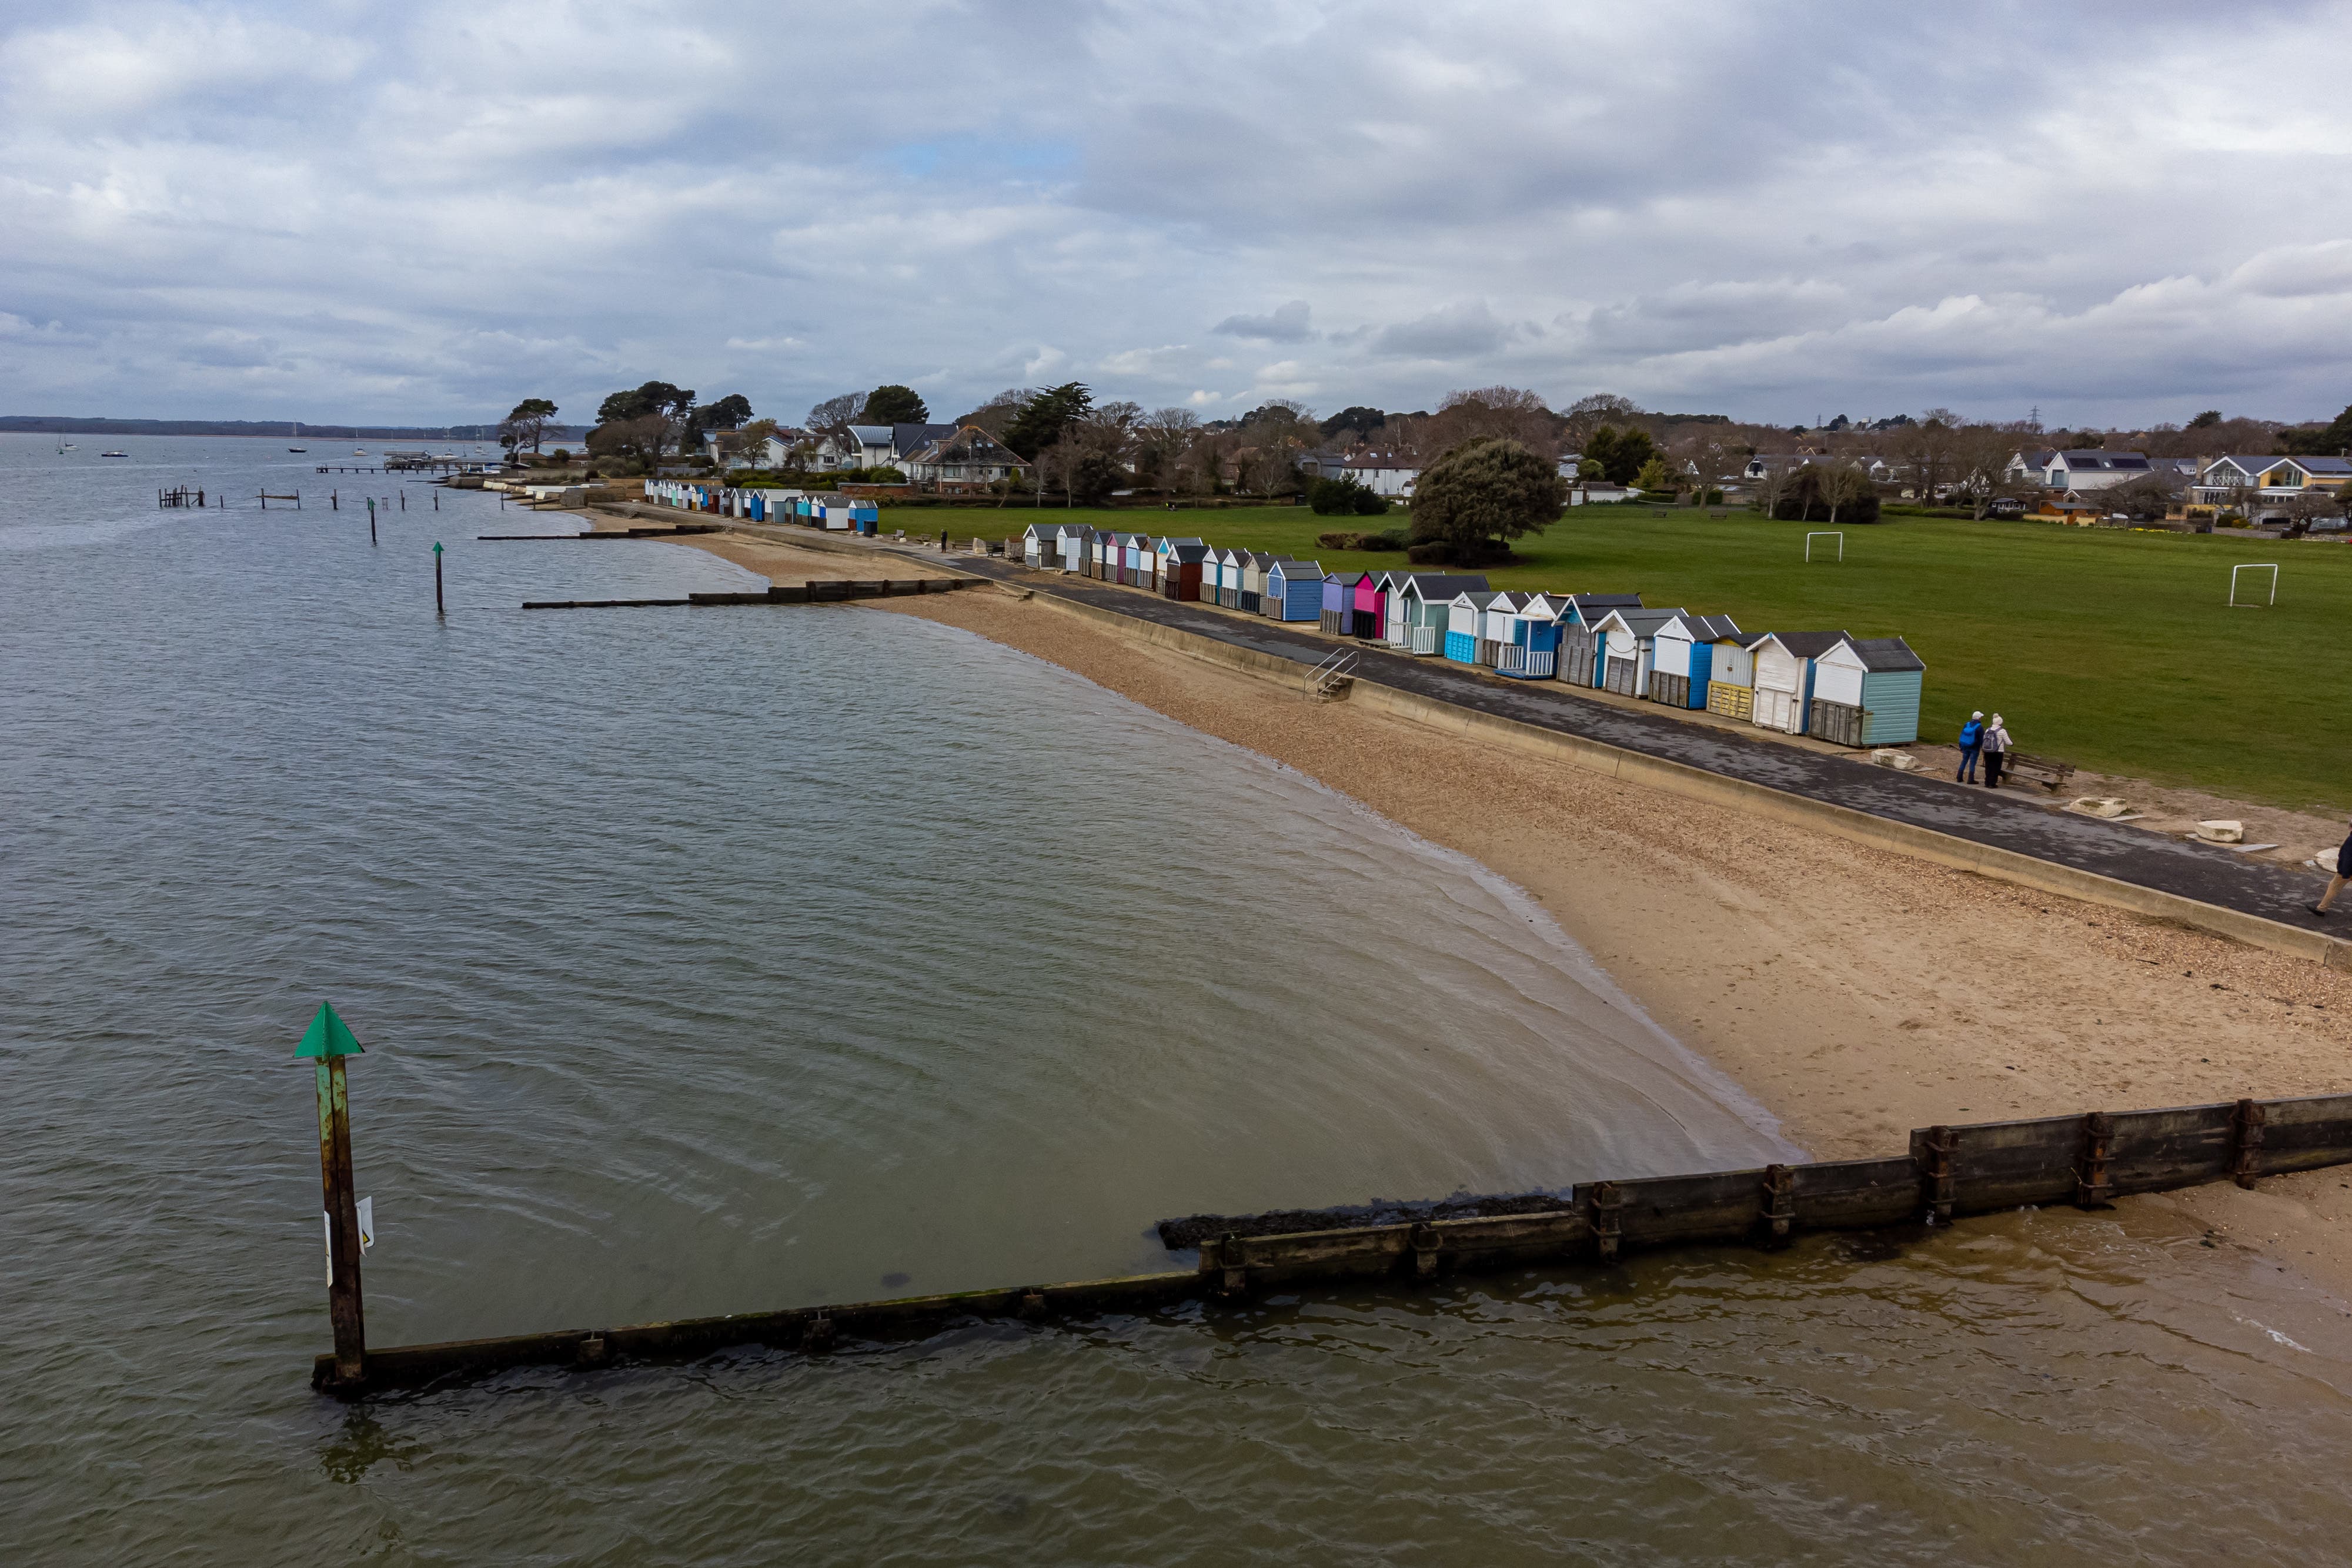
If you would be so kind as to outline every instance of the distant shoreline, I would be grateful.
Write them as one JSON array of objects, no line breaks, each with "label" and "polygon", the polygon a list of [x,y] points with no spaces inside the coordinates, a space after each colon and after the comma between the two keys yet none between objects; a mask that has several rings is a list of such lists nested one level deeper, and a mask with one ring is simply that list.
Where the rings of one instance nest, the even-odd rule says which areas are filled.
[{"label": "distant shoreline", "polygon": [[[16,415],[0,417],[0,433],[145,436],[179,435],[302,440],[353,439],[489,442],[497,440],[497,423],[439,427],[361,426],[285,421],[187,421]],[[542,440],[554,444],[584,441],[584,429],[551,426]]]}]

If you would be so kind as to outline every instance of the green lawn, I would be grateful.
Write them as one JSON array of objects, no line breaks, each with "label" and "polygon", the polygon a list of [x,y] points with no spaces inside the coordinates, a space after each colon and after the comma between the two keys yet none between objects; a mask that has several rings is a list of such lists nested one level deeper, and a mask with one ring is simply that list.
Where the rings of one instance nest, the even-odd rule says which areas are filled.
[{"label": "green lawn", "polygon": [[[1739,510],[1719,521],[1685,508],[1657,517],[1645,507],[1575,509],[1541,537],[1518,542],[1528,564],[1488,571],[1494,587],[1642,592],[1647,604],[1729,613],[1748,631],[1844,629],[1859,636],[1902,634],[1927,663],[1922,738],[1946,740],[1972,708],[2003,712],[2021,748],[2093,768],[2293,808],[2352,810],[2352,754],[2333,729],[2334,696],[2352,697],[2352,674],[2327,648],[2352,625],[2352,546],[2069,528],[2053,524],[1907,517],[1847,530],[1844,564],[1802,561],[1804,524],[1770,522]],[[1318,517],[1302,507],[1189,512],[1059,512],[1057,517],[1125,529],[1196,534],[1213,544],[1311,556],[1330,570],[1402,568],[1402,554],[1317,550],[1318,532],[1402,526],[1403,519]],[[1001,538],[1055,511],[1007,508],[885,510],[883,528]],[[2254,559],[2282,563],[2276,607],[2228,609],[2229,566]],[[2246,573],[2241,584],[2259,599],[2269,574]]]}]

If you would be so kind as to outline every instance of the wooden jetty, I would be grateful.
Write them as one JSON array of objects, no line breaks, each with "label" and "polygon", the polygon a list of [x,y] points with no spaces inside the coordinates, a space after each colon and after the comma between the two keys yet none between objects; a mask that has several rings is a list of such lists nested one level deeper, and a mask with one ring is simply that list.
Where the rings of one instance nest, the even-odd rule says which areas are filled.
[{"label": "wooden jetty", "polygon": [[1927,1127],[1912,1133],[1908,1153],[1884,1158],[1781,1165],[1687,1176],[1581,1183],[1565,1193],[1487,1200],[1503,1212],[1368,1221],[1363,1211],[1297,1211],[1262,1217],[1201,1216],[1162,1224],[1163,1242],[1198,1241],[1192,1267],[1132,1276],[366,1351],[359,1375],[339,1375],[334,1354],[316,1358],[312,1386],[342,1397],[479,1377],[522,1366],[583,1368],[686,1360],[747,1344],[818,1354],[851,1337],[877,1340],[923,1335],[952,1323],[992,1319],[1037,1320],[1140,1311],[1192,1298],[1236,1301],[1280,1286],[1337,1286],[1367,1278],[1422,1282],[1456,1272],[1542,1266],[1611,1268],[1632,1251],[1675,1247],[1781,1246],[1801,1232],[1939,1227],[1959,1217],[2038,1206],[2105,1207],[2116,1197],[2229,1179],[2250,1188],[2263,1176],[2352,1163],[2352,1094]]},{"label": "wooden jetty", "polygon": [[201,509],[206,506],[205,492],[201,488],[192,489],[184,485],[168,490],[159,489],[159,509],[189,508]]},{"label": "wooden jetty", "polygon": [[317,465],[314,470],[319,473],[384,474],[403,472],[453,473],[489,473],[500,468],[500,465],[481,459],[418,458],[409,459],[389,456],[382,464],[372,465]]}]

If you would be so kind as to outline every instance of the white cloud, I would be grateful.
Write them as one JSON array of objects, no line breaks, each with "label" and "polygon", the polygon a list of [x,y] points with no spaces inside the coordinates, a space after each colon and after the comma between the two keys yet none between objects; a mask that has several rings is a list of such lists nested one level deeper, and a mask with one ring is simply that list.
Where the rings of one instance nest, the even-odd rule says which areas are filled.
[{"label": "white cloud", "polygon": [[[791,416],[829,392],[898,380],[964,407],[1008,384],[1088,377],[1100,396],[1219,406],[1250,369],[1190,343],[1272,344],[1247,392],[1426,408],[1451,388],[1511,381],[1562,403],[1591,390],[1780,420],[1832,408],[2066,406],[2070,419],[2180,417],[2208,405],[2278,415],[2334,413],[2352,392],[2333,344],[2352,323],[2351,101],[2325,90],[2188,92],[2214,59],[2294,59],[2296,81],[2331,83],[2352,72],[2352,33],[2329,5],[2142,8],[2127,50],[2040,50],[2020,42],[2105,16],[2084,7],[1892,8],[1826,0],[1793,27],[1783,14],[1680,0],[1612,10],[1484,0],[1433,10],[1396,0],[1176,0],[1157,8],[921,0],[838,26],[838,11],[794,0],[761,16],[793,49],[790,85],[731,16],[676,0],[424,0],[402,8],[262,0],[63,0],[0,18],[1,410],[438,421],[494,418],[527,392],[588,409],[607,391],[656,375]],[[856,112],[829,112],[822,83],[855,82]]]}]

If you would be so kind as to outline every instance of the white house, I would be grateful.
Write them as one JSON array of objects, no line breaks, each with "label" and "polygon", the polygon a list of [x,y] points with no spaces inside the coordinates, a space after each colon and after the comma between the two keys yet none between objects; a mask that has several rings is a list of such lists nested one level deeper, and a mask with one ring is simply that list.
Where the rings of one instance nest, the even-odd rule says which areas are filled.
[{"label": "white house", "polygon": [[1385,455],[1358,454],[1347,458],[1337,471],[1337,476],[1351,478],[1381,496],[1390,497],[1409,497],[1422,470],[1418,462],[1401,461]]},{"label": "white house", "polygon": [[2110,487],[2148,476],[2153,468],[2144,453],[2090,450],[2052,452],[2043,470],[2042,485],[2049,489],[2080,493]]}]

